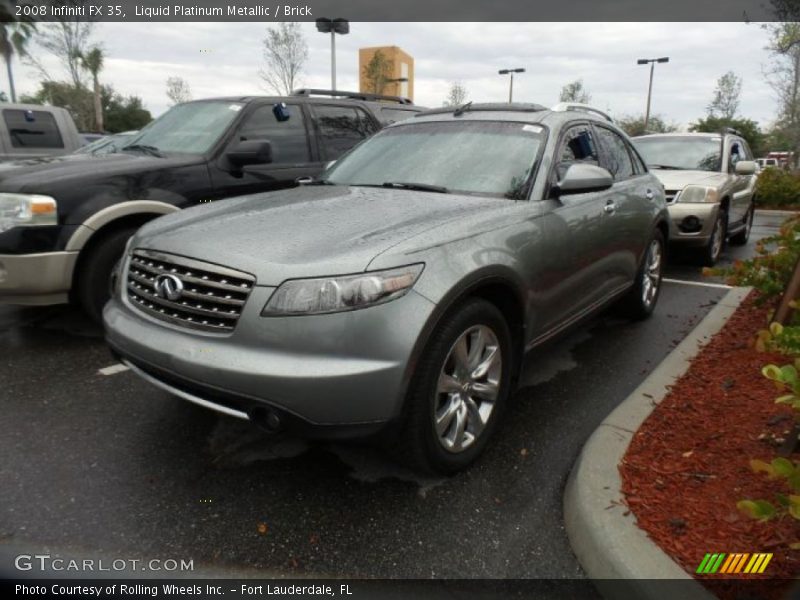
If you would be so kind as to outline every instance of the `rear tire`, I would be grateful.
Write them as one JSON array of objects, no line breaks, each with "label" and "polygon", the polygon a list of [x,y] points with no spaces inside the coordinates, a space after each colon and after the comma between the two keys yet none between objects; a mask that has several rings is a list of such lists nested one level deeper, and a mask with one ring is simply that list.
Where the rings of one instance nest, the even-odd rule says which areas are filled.
[{"label": "rear tire", "polygon": [[117,262],[122,256],[127,241],[136,232],[135,227],[109,232],[87,250],[91,253],[80,261],[77,282],[77,300],[84,311],[92,320],[98,323],[102,322],[102,311],[110,296],[109,283],[112,271]]},{"label": "rear tire", "polygon": [[405,419],[391,449],[396,458],[417,470],[430,473],[449,474],[464,469],[483,452],[500,420],[510,392],[514,359],[509,325],[497,307],[486,300],[473,298],[460,305],[443,319],[434,332],[420,359],[407,394]]},{"label": "rear tire", "polygon": [[745,227],[738,233],[730,237],[730,243],[736,245],[744,245],[748,242],[750,235],[754,218],[755,204],[751,202],[745,220]]},{"label": "rear tire", "polygon": [[665,261],[665,243],[663,233],[657,229],[650,241],[637,274],[634,286],[620,302],[619,307],[621,315],[634,320],[642,320],[649,317],[653,312],[660,294],[662,279],[663,268]]}]

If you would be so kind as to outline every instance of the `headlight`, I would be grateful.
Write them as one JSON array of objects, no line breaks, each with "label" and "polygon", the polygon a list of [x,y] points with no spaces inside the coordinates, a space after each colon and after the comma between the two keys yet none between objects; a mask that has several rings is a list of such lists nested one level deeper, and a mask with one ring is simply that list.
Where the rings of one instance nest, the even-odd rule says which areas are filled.
[{"label": "headlight", "polygon": [[0,233],[16,226],[57,225],[57,207],[55,199],[50,196],[7,193],[0,193]]},{"label": "headlight", "polygon": [[696,185],[688,185],[680,192],[675,202],[688,203],[715,203],[719,201],[719,196],[716,188]]},{"label": "headlight", "polygon": [[339,277],[293,280],[284,282],[272,295],[262,311],[262,316],[308,315],[354,310],[387,302],[403,296],[410,290],[423,270],[424,264],[416,264],[398,268]]}]

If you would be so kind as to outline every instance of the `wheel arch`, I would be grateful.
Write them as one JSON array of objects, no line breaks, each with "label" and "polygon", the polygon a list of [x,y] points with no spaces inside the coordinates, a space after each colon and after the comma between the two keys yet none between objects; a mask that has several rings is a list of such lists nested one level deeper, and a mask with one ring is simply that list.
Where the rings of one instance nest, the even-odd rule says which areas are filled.
[{"label": "wheel arch", "polygon": [[464,278],[437,302],[435,308],[427,320],[414,346],[404,375],[402,388],[400,393],[398,416],[405,414],[407,392],[417,365],[442,319],[469,298],[482,298],[495,305],[507,319],[515,353],[512,376],[512,391],[516,384],[524,357],[526,317],[524,285],[519,277],[508,267],[490,267],[476,272]]}]

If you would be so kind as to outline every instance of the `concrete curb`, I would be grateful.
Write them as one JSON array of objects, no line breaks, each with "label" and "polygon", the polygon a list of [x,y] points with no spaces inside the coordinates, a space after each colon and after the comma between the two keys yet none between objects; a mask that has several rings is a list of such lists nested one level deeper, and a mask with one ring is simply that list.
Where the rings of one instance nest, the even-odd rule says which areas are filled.
[{"label": "concrete curb", "polygon": [[613,411],[594,432],[581,451],[567,482],[564,499],[564,514],[566,529],[573,550],[587,575],[594,580],[612,579],[616,582],[594,581],[600,591],[606,598],[631,597],[667,600],[667,589],[653,584],[653,580],[681,580],[685,583],[681,597],[686,600],[707,600],[713,597],[639,529],[632,513],[622,515],[628,508],[621,503],[621,480],[618,467],[635,432],[667,393],[670,385],[686,372],[691,361],[714,334],[718,332],[749,293],[751,288],[732,288],[697,326],[659,365],[636,390]]}]

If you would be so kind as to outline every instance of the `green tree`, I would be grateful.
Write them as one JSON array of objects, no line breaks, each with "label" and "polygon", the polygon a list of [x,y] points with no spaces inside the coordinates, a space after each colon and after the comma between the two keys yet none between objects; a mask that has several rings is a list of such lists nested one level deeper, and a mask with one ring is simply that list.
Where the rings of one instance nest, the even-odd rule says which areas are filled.
[{"label": "green tree", "polygon": [[393,70],[393,63],[381,50],[377,50],[368,63],[364,66],[363,73],[368,85],[367,91],[376,94],[382,94],[391,77]]},{"label": "green tree", "polygon": [[13,75],[12,66],[13,58],[15,54],[23,57],[27,55],[27,47],[36,30],[36,26],[34,22],[30,21],[14,21],[12,22],[0,22],[0,51],[6,64],[10,95],[12,102],[16,102],[16,93]]},{"label": "green tree", "polygon": [[800,22],[781,22],[770,24],[765,26],[770,35],[770,46],[771,60],[765,76],[776,95],[779,107],[779,116],[774,129],[779,131],[786,144],[782,149],[793,152],[800,157]]},{"label": "green tree", "polygon": [[[70,112],[79,130],[89,131],[94,121],[94,103],[93,94],[85,86],[77,87],[70,82],[61,82],[45,81],[40,83],[40,88],[35,94],[21,97],[22,102],[37,104],[45,104],[63,107]],[[141,128],[152,120],[150,112],[145,109],[140,98],[136,96],[123,97],[109,85],[104,85],[100,87],[102,108],[105,118],[105,130],[114,133]]]},{"label": "green tree", "polygon": [[647,130],[645,130],[645,124],[644,114],[639,115],[627,115],[617,119],[617,125],[625,131],[631,137],[643,135],[650,133],[668,133],[678,131],[678,125],[674,123],[667,123],[664,118],[658,115],[650,115]]},{"label": "green tree", "polygon": [[738,131],[747,142],[754,154],[758,157],[763,150],[764,142],[764,136],[759,127],[757,122],[745,118],[733,119],[709,116],[704,119],[700,119],[696,122],[691,124],[689,130],[693,132],[720,133],[727,128],[732,128]]},{"label": "green tree", "polygon": [[[94,23],[87,21],[65,20],[45,24],[37,30],[34,39],[38,46],[47,53],[51,54],[62,66],[73,85],[79,87],[84,85],[84,77],[85,71],[81,58],[88,53],[91,47],[90,39],[93,31]],[[28,54],[25,59],[27,63],[37,69],[43,79],[51,81],[56,80],[46,68],[40,58]],[[81,0],[64,0],[68,3],[81,3]]]},{"label": "green tree", "polygon": [[571,82],[562,87],[559,99],[560,102],[570,102],[588,104],[591,100],[591,94],[584,87],[582,79],[578,79]]},{"label": "green tree", "polygon": [[720,77],[717,81],[717,86],[714,92],[713,98],[707,109],[707,116],[714,117],[730,120],[734,119],[738,110],[742,86],[742,79],[736,75],[733,71],[729,71]]},{"label": "green tree", "polygon": [[104,54],[102,48],[95,46],[81,56],[81,64],[90,74],[92,78],[93,88],[93,98],[95,131],[104,132],[103,108],[101,94],[101,87],[99,81],[99,74],[103,67],[104,59]]}]

